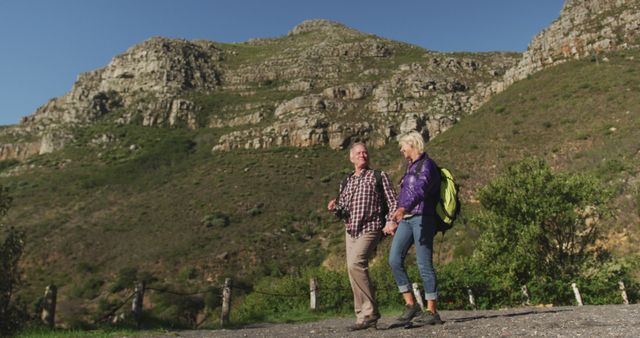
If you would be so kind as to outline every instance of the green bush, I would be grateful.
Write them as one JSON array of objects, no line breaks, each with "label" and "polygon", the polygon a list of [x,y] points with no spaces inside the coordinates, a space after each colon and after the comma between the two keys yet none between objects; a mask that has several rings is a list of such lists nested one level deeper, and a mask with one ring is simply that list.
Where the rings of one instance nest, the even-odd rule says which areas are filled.
[{"label": "green bush", "polygon": [[214,213],[204,216],[201,222],[204,226],[217,228],[218,227],[226,227],[230,224],[230,220],[229,216],[220,212],[214,212]]},{"label": "green bush", "polygon": [[573,276],[584,262],[593,256],[592,248],[600,237],[599,226],[600,221],[607,213],[605,202],[609,193],[592,177],[580,175],[553,174],[544,161],[536,159],[529,159],[510,166],[505,174],[495,179],[480,191],[480,203],[490,212],[481,215],[477,220],[486,228],[480,239],[474,256],[497,268],[496,273],[506,273],[521,283],[525,283],[535,276]]},{"label": "green bush", "polygon": [[260,208],[256,207],[249,209],[247,212],[249,215],[253,217],[261,214],[262,212],[262,210]]},{"label": "green bush", "polygon": [[71,289],[70,294],[71,296],[76,298],[93,299],[99,295],[101,288],[104,284],[103,280],[96,277],[92,277],[87,280],[78,285],[78,284],[74,285]]},{"label": "green bush", "polygon": [[496,105],[495,111],[497,114],[501,114],[505,113],[506,109],[506,107],[504,106],[498,105],[497,107]]},{"label": "green bush", "polygon": [[152,299],[156,305],[153,311],[154,315],[164,322],[164,324],[175,328],[195,328],[198,314],[205,308],[205,297],[202,295],[185,295],[169,292],[154,292]]},{"label": "green bush", "polygon": [[180,270],[180,271],[178,275],[178,279],[182,281],[186,281],[194,279],[198,276],[198,271],[196,268],[192,267],[185,267]]},{"label": "green bush", "polygon": [[5,170],[6,169],[13,167],[19,164],[20,162],[14,159],[11,159],[7,160],[1,160],[0,163],[0,172]]},{"label": "green bush", "polygon": [[253,292],[246,297],[237,311],[237,316],[234,320],[240,322],[254,322],[259,321],[272,320],[288,313],[305,311],[308,304],[305,307],[305,300],[308,300],[308,281],[304,282],[303,274],[298,273],[285,276],[280,278],[266,277],[262,279],[254,285]]},{"label": "green bush", "polygon": [[125,289],[133,288],[134,284],[137,279],[138,272],[137,268],[130,267],[126,267],[121,269],[118,273],[117,277],[113,284],[109,287],[109,291],[113,293],[121,291]]},{"label": "green bush", "polygon": [[[0,224],[0,328],[0,336],[9,336],[20,328],[26,319],[27,315],[24,304],[17,304],[15,297],[15,293],[21,283],[19,265],[19,261],[22,255],[24,247],[24,233],[12,227],[8,227]],[[10,207],[12,199],[7,195],[7,191],[4,187],[0,186],[0,217],[4,216]]]}]

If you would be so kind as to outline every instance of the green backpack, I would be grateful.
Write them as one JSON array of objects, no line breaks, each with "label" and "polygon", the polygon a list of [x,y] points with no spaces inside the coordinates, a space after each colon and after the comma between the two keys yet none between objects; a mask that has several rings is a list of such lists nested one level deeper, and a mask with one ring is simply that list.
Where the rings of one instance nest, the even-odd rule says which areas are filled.
[{"label": "green backpack", "polygon": [[[440,176],[440,188],[438,192],[437,200],[435,209],[436,213],[436,232],[441,232],[444,234],[447,230],[451,229],[460,212],[461,204],[459,198],[459,186],[455,182],[454,178],[449,169],[439,167],[436,163]],[[426,158],[425,158],[416,165],[415,175],[418,175]]]},{"label": "green backpack", "polygon": [[444,234],[448,230],[452,227],[454,222],[458,216],[460,212],[459,190],[459,186],[455,182],[454,178],[449,169],[437,167],[439,168],[441,179],[439,195],[439,198],[435,208],[437,216],[437,224],[436,229]]}]

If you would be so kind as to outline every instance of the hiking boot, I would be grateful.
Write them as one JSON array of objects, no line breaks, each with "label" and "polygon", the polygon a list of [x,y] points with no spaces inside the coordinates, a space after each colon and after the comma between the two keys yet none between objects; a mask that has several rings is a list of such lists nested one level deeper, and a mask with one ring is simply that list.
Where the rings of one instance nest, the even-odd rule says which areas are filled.
[{"label": "hiking boot", "polygon": [[415,304],[409,304],[405,305],[405,308],[403,312],[396,320],[399,322],[407,322],[414,318],[417,313],[421,311],[418,305],[414,303]]},{"label": "hiking boot", "polygon": [[425,311],[420,314],[414,318],[413,322],[417,325],[431,325],[442,324],[444,323],[441,319],[438,313],[434,314],[429,311]]},{"label": "hiking boot", "polygon": [[352,325],[347,328],[348,331],[356,331],[363,330],[371,328],[373,328],[377,329],[376,324],[377,326],[378,317],[366,317],[364,321],[360,323],[356,323]]}]

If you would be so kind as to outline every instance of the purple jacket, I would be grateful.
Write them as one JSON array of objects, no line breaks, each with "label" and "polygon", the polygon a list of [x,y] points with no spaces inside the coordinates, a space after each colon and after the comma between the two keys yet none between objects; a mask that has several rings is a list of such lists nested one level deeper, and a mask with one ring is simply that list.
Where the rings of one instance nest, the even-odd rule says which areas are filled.
[{"label": "purple jacket", "polygon": [[435,215],[436,196],[439,190],[440,184],[440,174],[434,161],[424,152],[415,161],[409,164],[402,179],[400,192],[397,204],[398,208],[405,208],[407,214],[414,214]]}]

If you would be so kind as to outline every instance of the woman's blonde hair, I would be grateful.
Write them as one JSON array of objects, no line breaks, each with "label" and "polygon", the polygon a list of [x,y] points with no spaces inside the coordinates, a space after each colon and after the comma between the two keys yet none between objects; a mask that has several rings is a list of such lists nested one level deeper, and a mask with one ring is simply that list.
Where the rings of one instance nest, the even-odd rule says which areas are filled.
[{"label": "woman's blonde hair", "polygon": [[414,148],[419,152],[417,153],[422,153],[424,150],[424,140],[421,134],[416,131],[412,131],[401,135],[399,138],[398,143],[401,145],[405,144],[409,145]]}]

